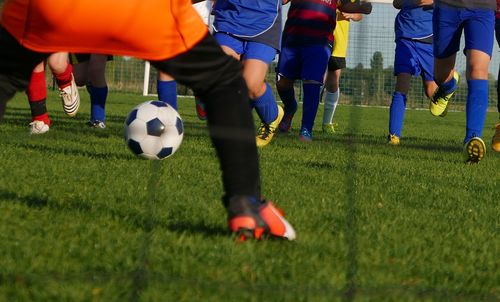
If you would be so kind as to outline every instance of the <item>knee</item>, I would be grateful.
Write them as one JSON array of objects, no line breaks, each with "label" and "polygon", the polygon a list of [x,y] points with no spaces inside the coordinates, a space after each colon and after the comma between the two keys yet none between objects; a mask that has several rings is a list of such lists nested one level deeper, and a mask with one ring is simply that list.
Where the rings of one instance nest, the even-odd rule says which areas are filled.
[{"label": "knee", "polygon": [[267,88],[267,84],[266,86],[265,82],[254,82],[250,81],[249,83],[247,80],[247,84],[249,96],[250,99],[255,99],[263,95],[265,92]]}]

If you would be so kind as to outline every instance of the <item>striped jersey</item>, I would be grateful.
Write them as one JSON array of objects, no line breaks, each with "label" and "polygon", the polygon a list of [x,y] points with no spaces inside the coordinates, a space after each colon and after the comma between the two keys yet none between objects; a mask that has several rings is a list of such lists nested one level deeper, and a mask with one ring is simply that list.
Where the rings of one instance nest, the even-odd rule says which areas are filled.
[{"label": "striped jersey", "polygon": [[433,15],[433,6],[416,6],[413,0],[405,0],[400,11],[397,15],[395,21],[395,33],[396,39],[404,38],[424,41],[432,43],[433,29],[432,25]]},{"label": "striped jersey", "polygon": [[336,14],[337,0],[293,0],[290,7],[287,20],[284,27],[282,45],[287,46],[322,45],[330,44],[331,46],[333,42],[333,32],[336,22]]},{"label": "striped jersey", "polygon": [[496,19],[500,19],[500,0],[497,0],[496,3]]},{"label": "striped jersey", "polygon": [[282,0],[216,0],[213,10],[214,18],[213,28],[215,32],[219,32],[226,33],[245,40],[257,42],[265,44],[279,50],[281,37],[281,19]]}]

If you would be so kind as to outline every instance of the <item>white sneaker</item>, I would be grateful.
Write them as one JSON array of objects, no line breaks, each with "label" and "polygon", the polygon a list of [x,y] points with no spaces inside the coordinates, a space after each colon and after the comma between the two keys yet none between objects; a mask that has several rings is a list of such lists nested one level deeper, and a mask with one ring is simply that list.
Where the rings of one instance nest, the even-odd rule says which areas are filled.
[{"label": "white sneaker", "polygon": [[90,127],[102,129],[105,129],[106,127],[105,123],[103,121],[95,120],[91,121],[93,120],[90,121],[86,124]]},{"label": "white sneaker", "polygon": [[66,87],[62,89],[59,89],[64,111],[68,116],[73,117],[76,115],[80,105],[80,99],[77,86],[74,77],[72,73],[72,79],[71,84]]},{"label": "white sneaker", "polygon": [[44,122],[39,120],[35,120],[29,124],[30,130],[30,134],[41,134],[45,133],[49,131],[49,125],[45,124]]}]

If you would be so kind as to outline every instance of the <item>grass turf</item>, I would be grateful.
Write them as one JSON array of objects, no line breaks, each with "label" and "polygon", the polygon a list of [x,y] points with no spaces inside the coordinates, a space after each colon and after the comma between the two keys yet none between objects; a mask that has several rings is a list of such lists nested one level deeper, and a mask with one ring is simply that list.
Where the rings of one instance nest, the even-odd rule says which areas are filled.
[{"label": "grass turf", "polygon": [[[295,117],[292,134],[277,136],[269,146],[259,151],[262,171],[263,193],[285,210],[298,235],[297,242],[271,241],[236,243],[227,231],[225,212],[220,202],[222,191],[218,162],[209,140],[204,122],[197,120],[192,99],[179,100],[180,110],[186,129],[183,144],[172,158],[156,163],[136,158],[127,150],[122,137],[124,117],[135,104],[151,98],[110,92],[106,130],[87,128],[89,101],[82,90],[82,106],[76,120],[65,117],[55,94],[50,94],[48,105],[53,123],[49,133],[38,136],[28,134],[29,110],[24,94],[9,103],[6,118],[0,125],[0,301],[166,301],[423,301],[498,301],[500,297],[499,226],[500,156],[491,151],[489,144],[495,115],[488,113],[484,137],[489,151],[479,166],[463,164],[461,143],[465,125],[464,112],[450,112],[446,118],[434,118],[426,111],[407,110],[402,146],[394,147],[385,144],[388,109],[339,106],[335,118],[340,125],[336,135],[329,136],[316,129],[313,144],[304,144],[298,140],[300,112]],[[320,127],[321,108],[316,123]]]}]

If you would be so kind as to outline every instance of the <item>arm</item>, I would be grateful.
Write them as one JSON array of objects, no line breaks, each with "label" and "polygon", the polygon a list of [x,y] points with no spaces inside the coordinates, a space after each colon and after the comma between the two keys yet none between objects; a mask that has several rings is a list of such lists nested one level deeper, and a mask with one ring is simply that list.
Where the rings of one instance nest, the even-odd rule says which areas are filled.
[{"label": "arm", "polygon": [[284,5],[290,2],[292,0],[282,0],[282,4]]},{"label": "arm", "polygon": [[363,19],[363,14],[359,13],[347,13],[341,12],[344,19],[357,22]]},{"label": "arm", "polygon": [[404,0],[393,0],[393,4],[394,8],[399,9],[401,9],[403,4]]}]

